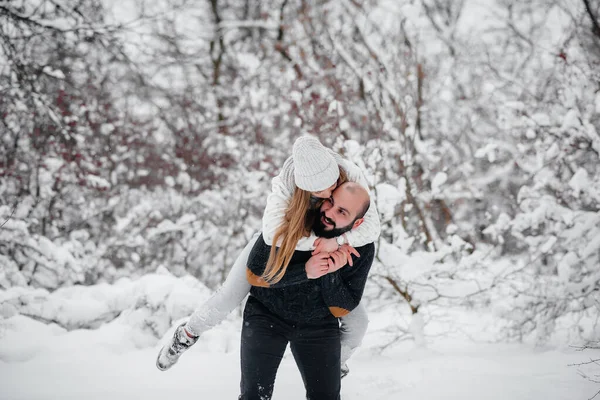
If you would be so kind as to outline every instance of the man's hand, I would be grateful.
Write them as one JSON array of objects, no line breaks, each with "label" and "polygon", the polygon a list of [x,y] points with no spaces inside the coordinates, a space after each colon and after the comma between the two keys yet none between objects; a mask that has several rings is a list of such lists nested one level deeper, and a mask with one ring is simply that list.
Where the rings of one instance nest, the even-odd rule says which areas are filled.
[{"label": "man's hand", "polygon": [[315,249],[311,254],[314,255],[319,253],[324,252],[330,253],[338,250],[338,244],[335,238],[325,239],[327,238],[317,238],[314,243]]},{"label": "man's hand", "polygon": [[306,263],[305,266],[306,274],[309,279],[316,279],[328,273],[329,265],[329,261],[330,253],[324,252],[312,256]]},{"label": "man's hand", "polygon": [[334,252],[330,253],[330,258],[328,258],[328,269],[327,273],[331,273],[336,271],[340,269],[347,264],[348,258],[348,254],[343,251],[339,250]]},{"label": "man's hand", "polygon": [[347,244],[343,245],[337,250],[346,253],[348,264],[353,267],[353,261],[351,255],[353,254],[357,256],[357,257],[361,257],[358,251],[353,247]]}]

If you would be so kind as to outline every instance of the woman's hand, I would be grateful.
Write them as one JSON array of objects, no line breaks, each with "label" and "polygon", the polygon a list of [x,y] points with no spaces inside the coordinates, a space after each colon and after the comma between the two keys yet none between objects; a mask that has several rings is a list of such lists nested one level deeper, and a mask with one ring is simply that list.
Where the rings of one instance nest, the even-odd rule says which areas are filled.
[{"label": "woman's hand", "polygon": [[331,273],[336,271],[340,269],[346,265],[349,257],[347,253],[343,251],[339,250],[331,253],[328,259],[328,269],[327,273]]},{"label": "woman's hand", "polygon": [[315,255],[308,260],[305,265],[305,268],[308,279],[316,279],[328,273],[329,266],[329,262],[330,253],[324,252]]},{"label": "woman's hand", "polygon": [[328,239],[324,238],[317,238],[314,243],[315,249],[312,253],[313,255],[324,252],[330,253],[338,250],[338,244],[335,238]]},{"label": "woman's hand", "polygon": [[340,246],[339,251],[346,253],[347,257],[348,264],[353,267],[353,261],[351,255],[353,254],[357,256],[358,257],[360,257],[360,253],[353,247],[347,244],[343,244],[345,245]]}]

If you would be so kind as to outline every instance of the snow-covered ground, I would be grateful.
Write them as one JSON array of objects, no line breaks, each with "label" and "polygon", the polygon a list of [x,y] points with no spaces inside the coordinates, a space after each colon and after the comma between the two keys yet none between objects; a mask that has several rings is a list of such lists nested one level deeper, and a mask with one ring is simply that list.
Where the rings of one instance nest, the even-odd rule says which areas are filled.
[{"label": "snow-covered ground", "polygon": [[[406,351],[393,351],[380,356],[364,350],[357,354],[351,364],[351,374],[343,380],[343,399],[402,399],[409,400],[432,399],[564,400],[589,399],[598,388],[577,375],[575,368],[567,364],[583,361],[581,353],[554,351],[536,352],[519,346],[491,345],[480,346],[463,343],[461,347]],[[0,362],[0,398],[13,400],[56,399],[166,399],[181,398],[212,399],[237,399],[239,379],[238,351],[225,352],[205,351],[199,348],[193,349],[170,371],[160,372],[153,366],[157,348],[115,352],[97,348],[94,342],[82,341],[75,332],[73,341],[67,340],[63,346],[25,362]],[[274,399],[304,399],[302,383],[292,358],[287,356],[280,369]]]},{"label": "snow-covered ground", "polygon": [[[73,399],[171,399],[178,398],[211,399],[236,399],[239,393],[239,332],[241,321],[235,313],[221,325],[204,335],[202,340],[187,353],[174,368],[166,372],[157,371],[154,363],[160,344],[152,333],[168,321],[177,322],[187,311],[185,305],[197,294],[196,302],[209,294],[195,280],[155,274],[133,281],[128,279],[113,285],[72,288],[50,294],[38,291],[33,295],[27,291],[10,289],[0,293],[0,309],[4,318],[0,320],[0,400]],[[342,396],[345,400],[384,399],[418,400],[423,399],[574,400],[591,398],[600,388],[578,375],[578,368],[569,365],[600,357],[599,352],[580,352],[568,347],[539,350],[522,345],[486,344],[445,336],[429,340],[427,348],[417,348],[409,341],[378,351],[381,329],[391,317],[382,313],[371,313],[372,322],[364,344],[350,362],[351,373],[343,382]],[[275,399],[304,400],[302,383],[292,357],[287,352],[276,382]],[[111,321],[89,329],[63,329],[47,320],[95,325],[99,315],[112,315]],[[163,340],[171,334],[172,328],[163,336]]]}]

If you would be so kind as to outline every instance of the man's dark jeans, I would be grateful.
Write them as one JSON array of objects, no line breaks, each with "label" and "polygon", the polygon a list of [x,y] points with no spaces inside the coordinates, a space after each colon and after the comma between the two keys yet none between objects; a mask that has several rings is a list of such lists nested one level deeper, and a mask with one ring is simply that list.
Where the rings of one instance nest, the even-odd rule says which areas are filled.
[{"label": "man's dark jeans", "polygon": [[339,400],[341,383],[340,374],[340,334],[338,319],[333,317],[309,323],[302,323],[284,320],[272,313],[254,297],[250,295],[244,311],[241,345],[241,395],[238,400],[271,400],[276,374],[288,342],[303,379],[308,400]]}]

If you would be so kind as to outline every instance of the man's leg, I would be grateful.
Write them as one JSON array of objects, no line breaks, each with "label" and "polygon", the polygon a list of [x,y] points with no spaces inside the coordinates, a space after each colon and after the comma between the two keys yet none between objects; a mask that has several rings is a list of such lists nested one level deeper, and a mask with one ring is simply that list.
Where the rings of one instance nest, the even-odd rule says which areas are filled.
[{"label": "man's leg", "polygon": [[340,368],[340,333],[338,320],[333,317],[324,321],[308,324],[299,324],[290,342],[291,349],[303,379],[308,400],[339,400],[341,387]]},{"label": "man's leg", "polygon": [[243,322],[241,344],[241,381],[240,385],[241,393],[239,400],[269,400],[272,396],[276,374],[288,342],[287,335],[290,327],[271,313],[256,299],[250,296],[246,304]]}]

